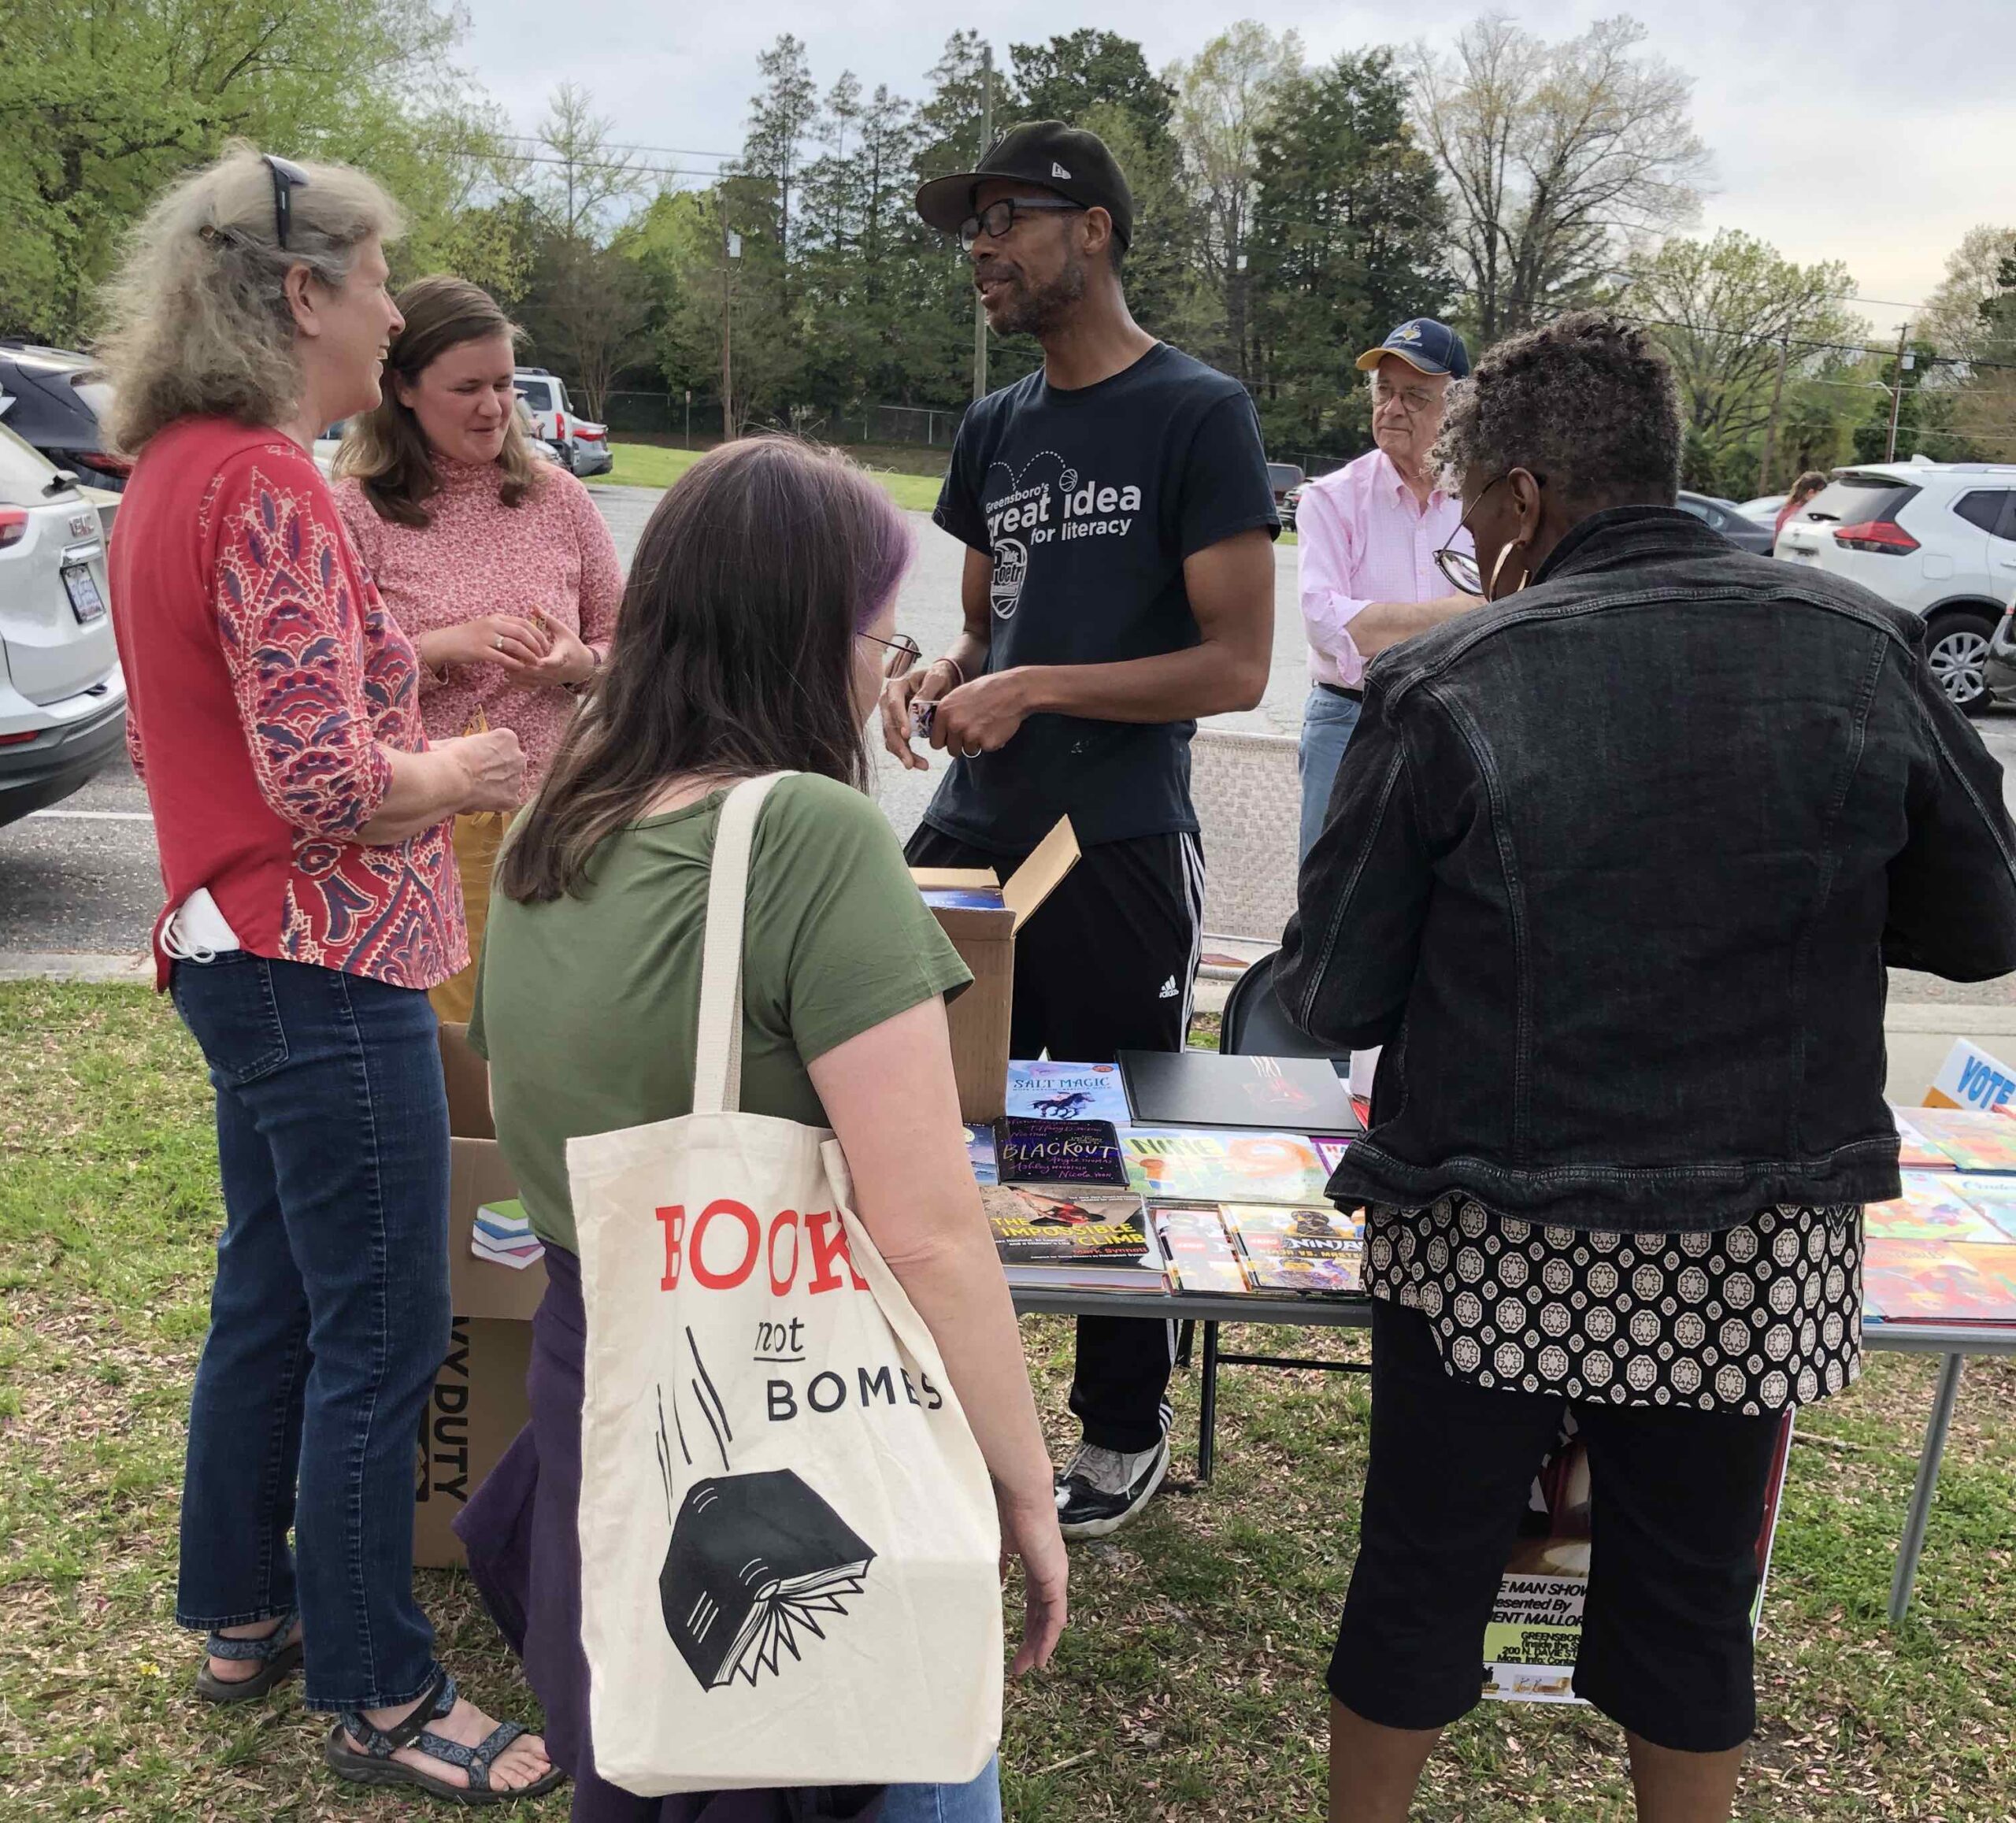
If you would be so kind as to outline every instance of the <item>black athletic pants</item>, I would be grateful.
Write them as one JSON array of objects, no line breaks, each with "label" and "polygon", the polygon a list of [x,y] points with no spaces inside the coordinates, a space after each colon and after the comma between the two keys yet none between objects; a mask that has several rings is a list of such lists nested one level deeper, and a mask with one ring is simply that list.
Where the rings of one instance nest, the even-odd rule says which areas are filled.
[{"label": "black athletic pants", "polygon": [[[1122,1050],[1177,1050],[1184,1047],[1201,945],[1204,867],[1197,837],[1170,833],[1092,846],[1017,936],[1010,1053],[1017,1059],[1108,1063]],[[1070,1402],[1089,1444],[1132,1454],[1154,1447],[1168,1429],[1171,1414],[1165,1397],[1173,1359],[1175,1324],[1166,1321],[1088,1317],[1078,1320],[1077,1357]],[[913,866],[992,868],[1005,880],[1026,856],[987,851],[922,824],[906,850]]]}]

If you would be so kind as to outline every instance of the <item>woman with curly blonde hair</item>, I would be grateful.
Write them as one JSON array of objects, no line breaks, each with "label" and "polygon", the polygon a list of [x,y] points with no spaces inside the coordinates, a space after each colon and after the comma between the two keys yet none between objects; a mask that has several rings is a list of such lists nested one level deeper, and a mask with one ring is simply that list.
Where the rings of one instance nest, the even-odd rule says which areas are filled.
[{"label": "woman with curly blonde hair", "polygon": [[[593,680],[608,651],[624,581],[613,539],[587,491],[573,475],[535,458],[520,421],[513,382],[518,331],[487,292],[461,277],[436,274],[405,287],[395,301],[405,324],[392,343],[387,383],[374,411],[351,421],[336,461],[336,502],[385,602],[419,652],[421,715],[431,736],[447,739],[482,727],[512,729],[525,751],[528,792],[536,791],[574,715],[576,695]],[[453,836],[472,952],[480,951],[504,817],[481,814],[457,818]],[[433,991],[433,1005],[443,1021],[469,1021],[476,973],[473,965]]]},{"label": "woman with curly blonde hair", "polygon": [[137,457],[111,548],[113,607],[129,691],[129,742],[153,810],[166,896],[154,936],[158,976],[205,1055],[213,1085],[224,1214],[208,1332],[194,1386],[182,1511],[177,1620],[209,1636],[198,1690],[217,1703],[257,1698],[305,1662],[307,1706],[335,1714],[325,1757],[346,1779],[415,1786],[461,1803],[532,1795],[559,1782],[539,1741],[458,1699],[411,1588],[413,1441],[447,1341],[447,1116],[428,991],[465,965],[468,943],[446,827],[454,815],[517,804],[523,757],[508,730],[429,745],[418,713],[414,650],[379,599],[309,452],[321,426],[375,406],[387,345],[400,328],[382,246],[399,228],[398,208],[368,176],[335,165],[301,165],[240,146],[168,191],[143,218],[111,291],[102,358],[116,388],[113,433]]}]

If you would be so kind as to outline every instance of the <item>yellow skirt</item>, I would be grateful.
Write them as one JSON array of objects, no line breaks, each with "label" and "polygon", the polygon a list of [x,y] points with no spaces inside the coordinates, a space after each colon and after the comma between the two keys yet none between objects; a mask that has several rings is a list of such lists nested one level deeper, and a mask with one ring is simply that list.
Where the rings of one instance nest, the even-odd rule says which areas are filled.
[{"label": "yellow skirt", "polygon": [[430,1001],[442,1023],[468,1024],[474,1007],[477,959],[480,954],[491,889],[491,879],[503,837],[509,828],[508,818],[498,812],[456,816],[453,832],[453,844],[462,890],[469,936],[470,963],[465,969],[430,991]]}]

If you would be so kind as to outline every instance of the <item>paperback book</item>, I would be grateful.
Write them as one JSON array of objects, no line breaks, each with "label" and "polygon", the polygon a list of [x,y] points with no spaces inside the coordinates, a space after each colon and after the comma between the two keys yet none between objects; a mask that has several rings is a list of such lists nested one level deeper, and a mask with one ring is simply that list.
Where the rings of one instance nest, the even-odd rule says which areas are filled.
[{"label": "paperback book", "polygon": [[1295,1295],[1349,1295],[1362,1290],[1363,1225],[1360,1215],[1345,1215],[1327,1207],[1284,1208],[1277,1206],[1229,1205],[1221,1210],[1224,1224],[1233,1239],[1254,1291]]},{"label": "paperback book", "polygon": [[1949,1170],[1954,1169],[1952,1159],[1930,1141],[1906,1112],[1892,1106],[1891,1110],[1899,1140],[1899,1166],[1902,1170]]},{"label": "paperback book", "polygon": [[1157,1201],[1225,1202],[1274,1202],[1308,1206],[1322,1204],[1329,1175],[1310,1139],[1287,1133],[1258,1134],[1136,1129],[1125,1135],[1121,1143],[1131,1182],[1138,1191]]},{"label": "paperback book", "polygon": [[1333,1174],[1343,1161],[1351,1142],[1349,1136],[1319,1134],[1311,1136],[1311,1143],[1325,1172]]},{"label": "paperback book", "polygon": [[1096,1119],[1124,1125],[1132,1118],[1118,1065],[1011,1061],[1009,1065],[1005,1112],[1010,1117],[1033,1119]]},{"label": "paperback book", "polygon": [[999,1183],[993,1128],[989,1124],[968,1124],[965,1127],[967,1153],[977,1183],[984,1187]]},{"label": "paperback book", "polygon": [[1155,1203],[1150,1206],[1151,1225],[1159,1241],[1165,1258],[1170,1290],[1181,1292],[1229,1295],[1247,1295],[1251,1289],[1232,1240],[1226,1232],[1217,1204]]},{"label": "paperback book", "polygon": [[1901,1175],[1903,1192],[1899,1198],[1864,1207],[1865,1235],[1869,1240],[1970,1241],[1992,1243],[2009,1239],[1977,1203],[1966,1187],[1970,1184],[2005,1184],[2016,1192],[2016,1177],[1992,1177],[1948,1171],[1905,1171]]},{"label": "paperback book", "polygon": [[1072,1184],[1125,1188],[1128,1175],[1114,1124],[1103,1120],[1037,1119],[1008,1116],[995,1123],[995,1147],[998,1180],[1006,1184]]},{"label": "paperback book", "polygon": [[1959,1239],[1974,1240],[1998,1239],[2016,1244],[2016,1175],[1955,1173],[1949,1180],[1956,1192],[1996,1231],[1992,1236],[1981,1234],[1955,1236]]},{"label": "paperback book", "polygon": [[1124,1265],[1139,1264],[1147,1252],[1141,1200],[1129,1191],[1100,1193],[1067,1186],[998,1185],[982,1188],[982,1205],[1003,1262],[1114,1261]]},{"label": "paperback book", "polygon": [[1909,1118],[1919,1135],[1963,1172],[2016,1173],[2016,1121],[2005,1115],[1971,1110],[1927,1107],[1912,1110]]},{"label": "paperback book", "polygon": [[1893,1323],[2016,1324],[2016,1246],[1930,1240],[1900,1240],[1870,1238],[1863,1263],[1863,1299],[1869,1317]]}]

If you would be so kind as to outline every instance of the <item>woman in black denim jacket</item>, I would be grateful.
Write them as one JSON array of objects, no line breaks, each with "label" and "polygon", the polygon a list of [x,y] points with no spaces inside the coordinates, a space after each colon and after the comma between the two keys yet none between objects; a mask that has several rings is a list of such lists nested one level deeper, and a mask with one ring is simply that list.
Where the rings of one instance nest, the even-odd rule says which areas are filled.
[{"label": "woman in black denim jacket", "polygon": [[1277,991],[1301,1028],[1337,1050],[1383,1045],[1369,1125],[1331,1184],[1337,1201],[1368,1204],[1367,1276],[1376,1303],[1372,1433],[1359,1553],[1331,1668],[1332,1823],[1401,1820],[1439,1731],[1478,1700],[1480,1636],[1533,1473],[1567,1414],[1588,1447],[1594,1547],[1576,1690],[1626,1729],[1641,1816],[1668,1823],[1725,1819],[1755,1717],[1750,1624],[1761,1513],[1785,1410],[1840,1389],[1859,1370],[1861,1205],[1898,1194],[1897,1139],[1884,1099],[1886,965],[1977,980],[2016,969],[2016,847],[1996,765],[1928,671],[1917,621],[1842,580],[1740,552],[1674,505],[1682,433],[1671,371],[1642,331],[1584,312],[1499,345],[1454,392],[1439,453],[1458,482],[1472,534],[1479,610],[1381,656],[1283,944]]}]

